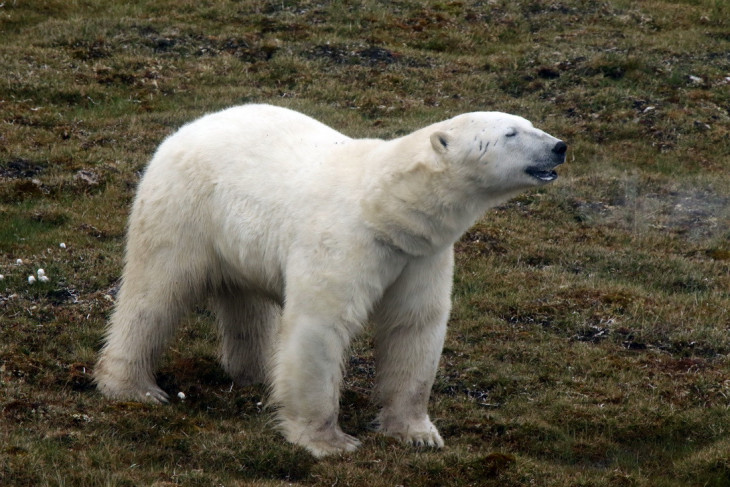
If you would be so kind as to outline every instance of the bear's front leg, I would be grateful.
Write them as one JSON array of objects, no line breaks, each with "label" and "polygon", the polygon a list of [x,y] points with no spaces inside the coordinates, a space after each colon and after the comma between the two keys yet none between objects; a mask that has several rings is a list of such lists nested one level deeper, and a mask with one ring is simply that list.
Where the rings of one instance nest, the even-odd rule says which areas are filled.
[{"label": "bear's front leg", "polygon": [[381,408],[377,421],[379,432],[417,446],[444,447],[444,442],[428,415],[428,403],[443,346],[450,307],[450,298],[453,269],[453,252],[450,248],[437,255],[412,261],[408,264],[399,278],[387,291],[374,316],[376,355],[376,396]]},{"label": "bear's front leg", "polygon": [[292,316],[292,312],[284,311],[283,328],[275,360],[273,375],[272,399],[279,407],[278,414],[279,428],[286,439],[305,448],[317,457],[353,451],[361,444],[357,439],[344,433],[338,424],[339,401],[343,370],[343,355],[349,344],[352,331],[332,316]]},{"label": "bear's front leg", "polygon": [[344,358],[353,337],[360,331],[370,315],[375,302],[382,298],[384,289],[398,277],[404,264],[402,256],[385,253],[379,245],[364,245],[362,241],[354,240],[335,247],[319,244],[298,242],[296,251],[287,261],[284,306],[272,375],[272,402],[279,407],[278,414],[280,429],[287,440],[304,447],[316,456],[354,451],[361,444],[357,439],[344,433],[338,425],[340,390],[344,368]]}]

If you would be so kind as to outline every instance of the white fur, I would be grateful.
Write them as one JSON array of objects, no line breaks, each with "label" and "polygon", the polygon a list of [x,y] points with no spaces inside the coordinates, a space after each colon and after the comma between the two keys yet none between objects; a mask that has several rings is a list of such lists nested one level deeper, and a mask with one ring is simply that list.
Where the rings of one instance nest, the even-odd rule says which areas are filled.
[{"label": "white fur", "polygon": [[553,166],[563,161],[551,151],[558,141],[519,117],[491,111],[465,114],[391,141],[351,139],[306,116],[290,110],[264,105],[247,105],[208,115],[182,128],[160,146],[141,181],[130,218],[123,281],[95,374],[99,389],[108,397],[164,402],[168,395],[154,383],[155,365],[183,315],[202,297],[209,296],[219,324],[222,365],[239,384],[270,380],[283,436],[319,455],[355,450],[360,442],[342,432],[337,421],[344,358],[352,337],[369,321],[374,325],[377,360],[377,400],[382,408],[377,421],[383,433],[417,445],[444,446],[426,410],[442,347],[450,308],[454,242],[487,209],[542,181],[525,173],[527,165]]}]

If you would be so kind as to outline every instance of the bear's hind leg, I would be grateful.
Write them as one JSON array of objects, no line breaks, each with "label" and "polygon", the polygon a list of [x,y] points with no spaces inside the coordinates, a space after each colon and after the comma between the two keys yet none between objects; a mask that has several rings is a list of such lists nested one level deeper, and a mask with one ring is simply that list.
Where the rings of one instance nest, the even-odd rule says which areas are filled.
[{"label": "bear's hind leg", "polygon": [[194,282],[189,275],[172,275],[168,281],[160,282],[153,266],[145,269],[141,266],[127,266],[132,268],[126,270],[115,308],[104,338],[104,344],[94,371],[94,379],[100,392],[109,398],[161,403],[167,402],[168,396],[156,383],[154,376],[159,358],[172,337],[183,314],[189,310],[197,293],[183,284]]},{"label": "bear's hind leg", "polygon": [[238,385],[245,386],[265,381],[272,350],[272,339],[278,327],[281,311],[280,305],[272,299],[263,295],[226,290],[219,293],[210,301],[217,320],[220,340],[220,361],[223,368]]}]

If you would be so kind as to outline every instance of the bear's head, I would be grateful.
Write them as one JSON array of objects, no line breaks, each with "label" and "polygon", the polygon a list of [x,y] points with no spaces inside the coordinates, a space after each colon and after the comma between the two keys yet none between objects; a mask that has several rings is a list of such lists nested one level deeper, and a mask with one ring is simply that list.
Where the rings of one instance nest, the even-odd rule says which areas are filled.
[{"label": "bear's head", "polygon": [[536,128],[527,120],[518,116],[497,112],[475,112],[457,116],[438,125],[430,136],[431,145],[440,164],[449,168],[486,191],[507,194],[554,181],[558,177],[554,168],[565,161],[567,146],[564,142]]}]

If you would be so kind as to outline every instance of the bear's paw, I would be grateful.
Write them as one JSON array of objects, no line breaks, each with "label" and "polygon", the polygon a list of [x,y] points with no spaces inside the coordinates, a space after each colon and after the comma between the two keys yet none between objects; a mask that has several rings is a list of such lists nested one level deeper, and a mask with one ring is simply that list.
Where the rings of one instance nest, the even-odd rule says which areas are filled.
[{"label": "bear's paw", "polygon": [[427,417],[421,420],[399,421],[384,421],[381,419],[378,429],[382,434],[398,439],[403,442],[418,447],[443,448],[444,442],[437,429]]},{"label": "bear's paw", "polygon": [[323,427],[313,428],[310,424],[302,425],[295,421],[285,419],[280,423],[280,427],[286,439],[291,442],[303,447],[316,457],[322,457],[337,454],[341,454],[355,451],[362,443],[356,438],[343,432],[338,425],[330,423]]}]

